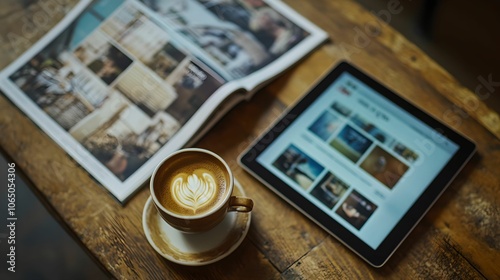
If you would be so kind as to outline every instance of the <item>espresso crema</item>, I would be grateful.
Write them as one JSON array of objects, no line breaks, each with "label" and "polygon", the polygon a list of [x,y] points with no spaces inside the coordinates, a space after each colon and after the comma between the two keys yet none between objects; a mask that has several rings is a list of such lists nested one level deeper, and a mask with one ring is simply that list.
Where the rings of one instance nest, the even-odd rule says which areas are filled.
[{"label": "espresso crema", "polygon": [[163,187],[157,189],[157,197],[162,205],[168,210],[177,214],[184,215],[199,215],[208,211],[218,204],[225,197],[229,182],[229,175],[223,163],[209,155],[201,153],[187,153],[173,158],[160,170],[161,176],[157,176],[155,180],[155,184],[162,184]]}]

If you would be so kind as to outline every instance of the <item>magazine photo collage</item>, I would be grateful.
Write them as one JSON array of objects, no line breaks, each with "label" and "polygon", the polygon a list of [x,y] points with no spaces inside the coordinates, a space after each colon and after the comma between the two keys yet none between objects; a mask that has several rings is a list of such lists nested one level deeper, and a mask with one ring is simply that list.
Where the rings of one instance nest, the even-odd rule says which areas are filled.
[{"label": "magazine photo collage", "polygon": [[134,2],[97,0],[46,47],[10,76],[11,81],[48,116],[114,174],[119,180],[124,181],[159,150],[189,119],[195,111],[225,82],[202,64],[184,53],[164,30],[138,9]]},{"label": "magazine photo collage", "polygon": [[157,0],[141,0],[145,5],[157,13],[159,17],[176,26],[176,31],[202,50],[205,56],[210,59],[233,78],[239,78],[244,77],[262,68],[281,56],[300,42],[310,34],[285,17],[262,0],[226,0],[222,1],[202,0],[167,1]]},{"label": "magazine photo collage", "polygon": [[[334,151],[346,160],[347,164],[355,166],[356,170],[364,173],[375,180],[377,184],[389,191],[396,187],[401,178],[418,158],[418,154],[359,114],[354,113],[352,109],[335,100],[330,106],[308,125],[308,132],[325,144],[332,152]],[[359,230],[376,210],[378,206],[358,191],[356,186],[343,179],[341,175],[327,169],[294,144],[290,144],[274,161],[272,165],[289,178],[316,200],[337,215]]]}]

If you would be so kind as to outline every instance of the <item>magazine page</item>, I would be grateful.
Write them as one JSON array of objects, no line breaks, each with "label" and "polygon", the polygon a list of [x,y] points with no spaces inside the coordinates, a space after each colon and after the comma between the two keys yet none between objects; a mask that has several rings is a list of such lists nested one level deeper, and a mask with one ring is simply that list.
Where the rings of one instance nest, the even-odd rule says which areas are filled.
[{"label": "magazine page", "polygon": [[212,1],[194,0],[174,1],[104,0],[82,0],[63,20],[30,49],[0,73],[0,89],[43,130],[122,203],[147,180],[156,166],[165,156],[198,138],[224,113],[245,96],[241,89],[252,90],[277,74],[304,55],[324,38],[323,33],[284,5],[275,1],[245,0]]},{"label": "magazine page", "polygon": [[168,31],[157,24],[138,1],[98,0],[94,1],[82,1],[54,28],[28,51],[1,72],[0,87],[6,95],[120,201],[123,201],[148,179],[157,163],[168,154],[184,146],[220,102],[236,88],[198,59],[185,51],[185,47]]},{"label": "magazine page", "polygon": [[191,53],[195,54],[228,81],[237,80],[240,85],[248,91],[254,91],[266,81],[274,77],[298,61],[327,38],[327,34],[280,1],[270,0],[187,0],[179,1],[139,0],[146,6],[155,12],[158,19],[168,28],[174,28],[176,34],[180,35],[179,41],[186,41],[186,45]]}]

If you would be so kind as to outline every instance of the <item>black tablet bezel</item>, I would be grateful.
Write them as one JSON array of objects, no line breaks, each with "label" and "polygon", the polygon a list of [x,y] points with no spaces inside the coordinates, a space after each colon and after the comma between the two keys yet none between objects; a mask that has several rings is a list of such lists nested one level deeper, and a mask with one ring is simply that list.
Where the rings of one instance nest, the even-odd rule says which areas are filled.
[{"label": "black tablet bezel", "polygon": [[[282,115],[280,119],[244,152],[240,156],[238,160],[241,166],[257,178],[268,187],[303,213],[310,218],[373,266],[378,267],[383,265],[412,230],[475,152],[476,147],[473,142],[415,106],[383,85],[346,62],[341,62],[335,67],[298,102]],[[299,115],[337,79],[344,71],[349,73],[404,110],[436,130],[436,137],[446,137],[459,145],[459,149],[402,218],[394,227],[376,250],[373,249],[296,191],[261,165],[255,160],[283,131],[297,119]]]}]

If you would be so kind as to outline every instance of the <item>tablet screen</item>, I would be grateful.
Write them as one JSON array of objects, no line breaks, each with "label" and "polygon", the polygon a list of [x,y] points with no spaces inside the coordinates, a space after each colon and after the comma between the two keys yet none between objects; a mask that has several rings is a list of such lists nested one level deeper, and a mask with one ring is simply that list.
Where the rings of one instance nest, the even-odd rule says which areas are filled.
[{"label": "tablet screen", "polygon": [[440,136],[434,129],[404,110],[348,72],[343,72],[330,84],[297,116],[290,116],[295,119],[254,159],[269,172],[280,179],[315,206],[373,249],[376,250],[388,235],[460,148],[453,140]]},{"label": "tablet screen", "polygon": [[240,156],[240,164],[263,183],[350,248],[373,266],[382,266],[446,188],[475,152],[475,144],[449,127],[434,118],[346,62],[342,62],[320,80],[315,87],[293,106],[265,133]]}]

